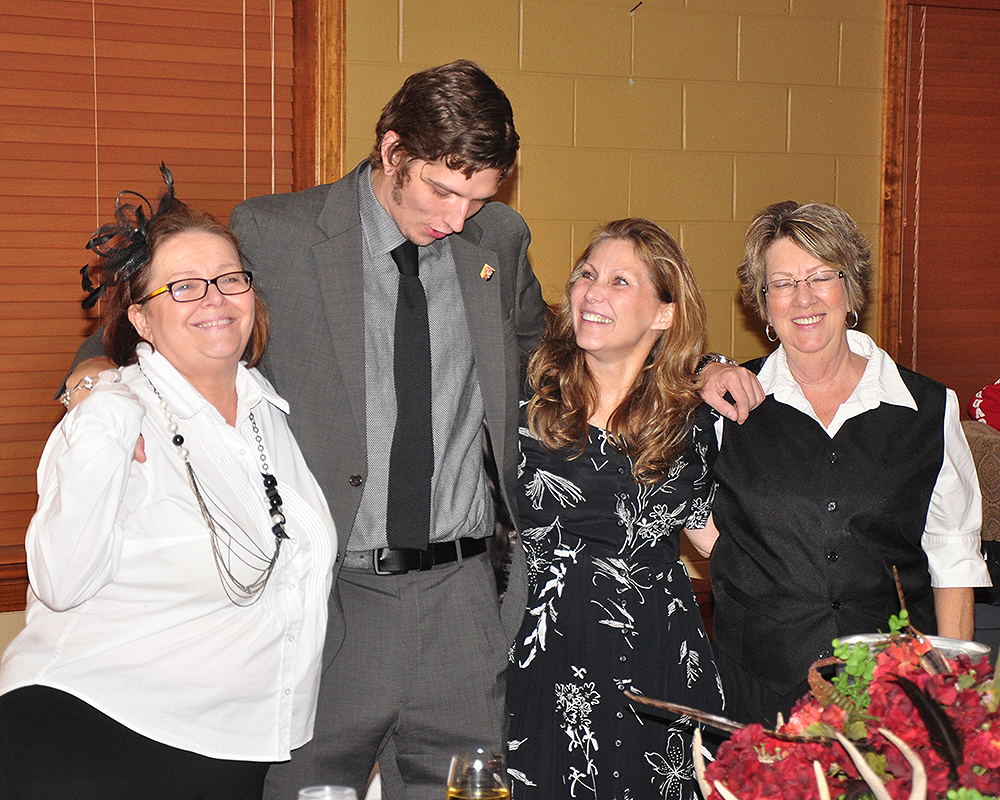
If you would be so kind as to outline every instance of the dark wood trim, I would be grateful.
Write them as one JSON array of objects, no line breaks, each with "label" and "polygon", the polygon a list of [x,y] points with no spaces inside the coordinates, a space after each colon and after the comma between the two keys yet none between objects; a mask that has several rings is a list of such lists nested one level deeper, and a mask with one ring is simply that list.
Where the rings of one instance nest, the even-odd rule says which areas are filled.
[{"label": "dark wood trim", "polygon": [[900,321],[903,229],[905,222],[904,170],[905,164],[906,96],[906,72],[909,6],[906,0],[888,0],[886,26],[882,163],[882,198],[880,236],[879,325],[879,343],[893,359],[897,358],[901,343]]},{"label": "dark wood trim", "polygon": [[294,8],[293,137],[293,187],[295,191],[335,180],[343,174],[345,139],[345,118],[346,0],[295,0]]},{"label": "dark wood trim", "polygon": [[297,191],[316,185],[317,119],[317,99],[316,82],[319,21],[318,20],[318,0],[293,0],[293,80],[292,91],[293,101],[292,120],[293,130],[292,153],[292,190]]},{"label": "dark wood trim", "polygon": [[911,3],[911,5],[918,6],[938,7],[973,10],[1000,11],[1000,0],[922,0],[918,3]]},{"label": "dark wood trim", "polygon": [[322,0],[323,17],[320,38],[319,84],[317,89],[320,130],[319,141],[322,145],[317,159],[319,183],[328,183],[340,178],[344,172],[346,127],[346,0]]},{"label": "dark wood trim", "polygon": [[25,607],[25,602],[28,585],[28,580],[26,564],[23,560],[15,563],[6,563],[0,564],[0,612],[22,611]]}]

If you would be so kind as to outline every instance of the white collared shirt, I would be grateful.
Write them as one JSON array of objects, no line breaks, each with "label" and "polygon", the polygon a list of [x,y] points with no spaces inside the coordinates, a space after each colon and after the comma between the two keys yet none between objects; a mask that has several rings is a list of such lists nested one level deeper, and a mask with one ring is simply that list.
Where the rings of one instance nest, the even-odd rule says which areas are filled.
[{"label": "white collared shirt", "polygon": [[[66,691],[142,735],[171,746],[217,758],[262,761],[282,760],[312,736],[336,533],[327,504],[286,424],[287,406],[258,372],[239,365],[237,423],[233,428],[163,357],[141,344],[140,364],[121,369],[121,383],[111,383],[114,372],[103,373],[91,397],[68,413],[48,439],[38,470],[39,502],[26,539],[30,583],[25,628],[9,647],[0,666],[0,693],[35,683]],[[263,594],[255,604],[238,608],[226,596],[213,556],[209,533],[151,382],[169,406],[203,494],[215,520],[250,533],[268,558],[275,551],[258,447],[248,414],[253,413],[271,472],[277,478],[288,535]],[[133,447],[141,431],[145,441],[146,463],[133,461]]]},{"label": "white collared shirt", "polygon": [[[981,494],[974,462],[960,422],[957,395],[947,388],[944,421],[944,457],[929,505],[921,546],[927,556],[932,587],[974,587],[991,585],[987,567],[980,553],[980,534],[982,523]],[[917,404],[903,382],[895,363],[868,335],[850,329],[847,333],[850,350],[868,361],[863,374],[851,395],[839,408],[828,426],[822,423],[789,370],[784,346],[780,346],[767,358],[758,375],[764,393],[812,418],[833,438],[847,421],[885,403],[917,410]],[[715,423],[720,447],[722,443],[723,421]]]}]

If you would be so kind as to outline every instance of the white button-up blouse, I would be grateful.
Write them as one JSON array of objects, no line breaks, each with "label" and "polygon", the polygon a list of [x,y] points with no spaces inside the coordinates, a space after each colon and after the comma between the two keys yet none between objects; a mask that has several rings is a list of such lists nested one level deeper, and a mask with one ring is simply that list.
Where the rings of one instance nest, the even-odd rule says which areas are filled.
[{"label": "white button-up blouse", "polygon": [[[264,761],[282,760],[311,738],[336,541],[334,524],[326,502],[286,424],[287,406],[258,372],[239,366],[237,422],[233,428],[165,359],[142,344],[139,365],[102,375],[90,398],[69,412],[48,439],[38,470],[39,501],[26,538],[30,582],[25,627],[8,648],[0,665],[0,694],[25,685],[46,685],[70,693],[140,734],[165,744],[216,758]],[[270,472],[276,476],[289,534],[264,591],[255,603],[241,608],[227,597],[213,555],[211,537],[153,384],[171,411],[210,514],[225,530],[247,532],[268,558],[275,551],[269,508],[262,481],[260,450],[249,416],[252,411]],[[139,433],[144,437],[146,463],[132,459]],[[234,549],[231,570],[242,579],[240,560]]]}]

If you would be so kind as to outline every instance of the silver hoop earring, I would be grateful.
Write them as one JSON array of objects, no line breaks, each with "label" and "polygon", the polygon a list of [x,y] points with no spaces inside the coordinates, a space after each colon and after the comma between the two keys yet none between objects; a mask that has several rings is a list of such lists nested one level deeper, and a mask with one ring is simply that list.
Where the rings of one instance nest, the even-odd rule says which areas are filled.
[{"label": "silver hoop earring", "polygon": [[[852,329],[856,328],[858,323],[858,315],[856,311],[852,310],[847,314],[846,322],[847,328]],[[849,320],[851,320],[853,314],[853,322]]]},{"label": "silver hoop earring", "polygon": [[769,342],[776,342],[778,338],[775,331],[773,327],[770,323],[767,323],[765,327],[765,335]]}]

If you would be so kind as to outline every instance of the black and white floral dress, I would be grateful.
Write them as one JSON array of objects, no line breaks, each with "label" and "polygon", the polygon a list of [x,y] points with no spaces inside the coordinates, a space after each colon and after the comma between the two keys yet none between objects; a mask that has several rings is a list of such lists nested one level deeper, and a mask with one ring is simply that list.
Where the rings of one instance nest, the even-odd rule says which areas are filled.
[{"label": "black and white floral dress", "polygon": [[630,459],[611,445],[603,431],[591,426],[586,452],[575,460],[548,450],[526,430],[522,407],[520,487],[520,515],[530,583],[526,615],[512,649],[507,692],[511,723],[508,757],[514,800],[695,798],[690,724],[628,700],[622,690],[718,712],[722,709],[722,691],[691,583],[679,556],[680,529],[705,527],[715,490],[710,471],[718,450],[709,414],[697,414],[688,447],[662,481],[642,487],[632,479]]}]

